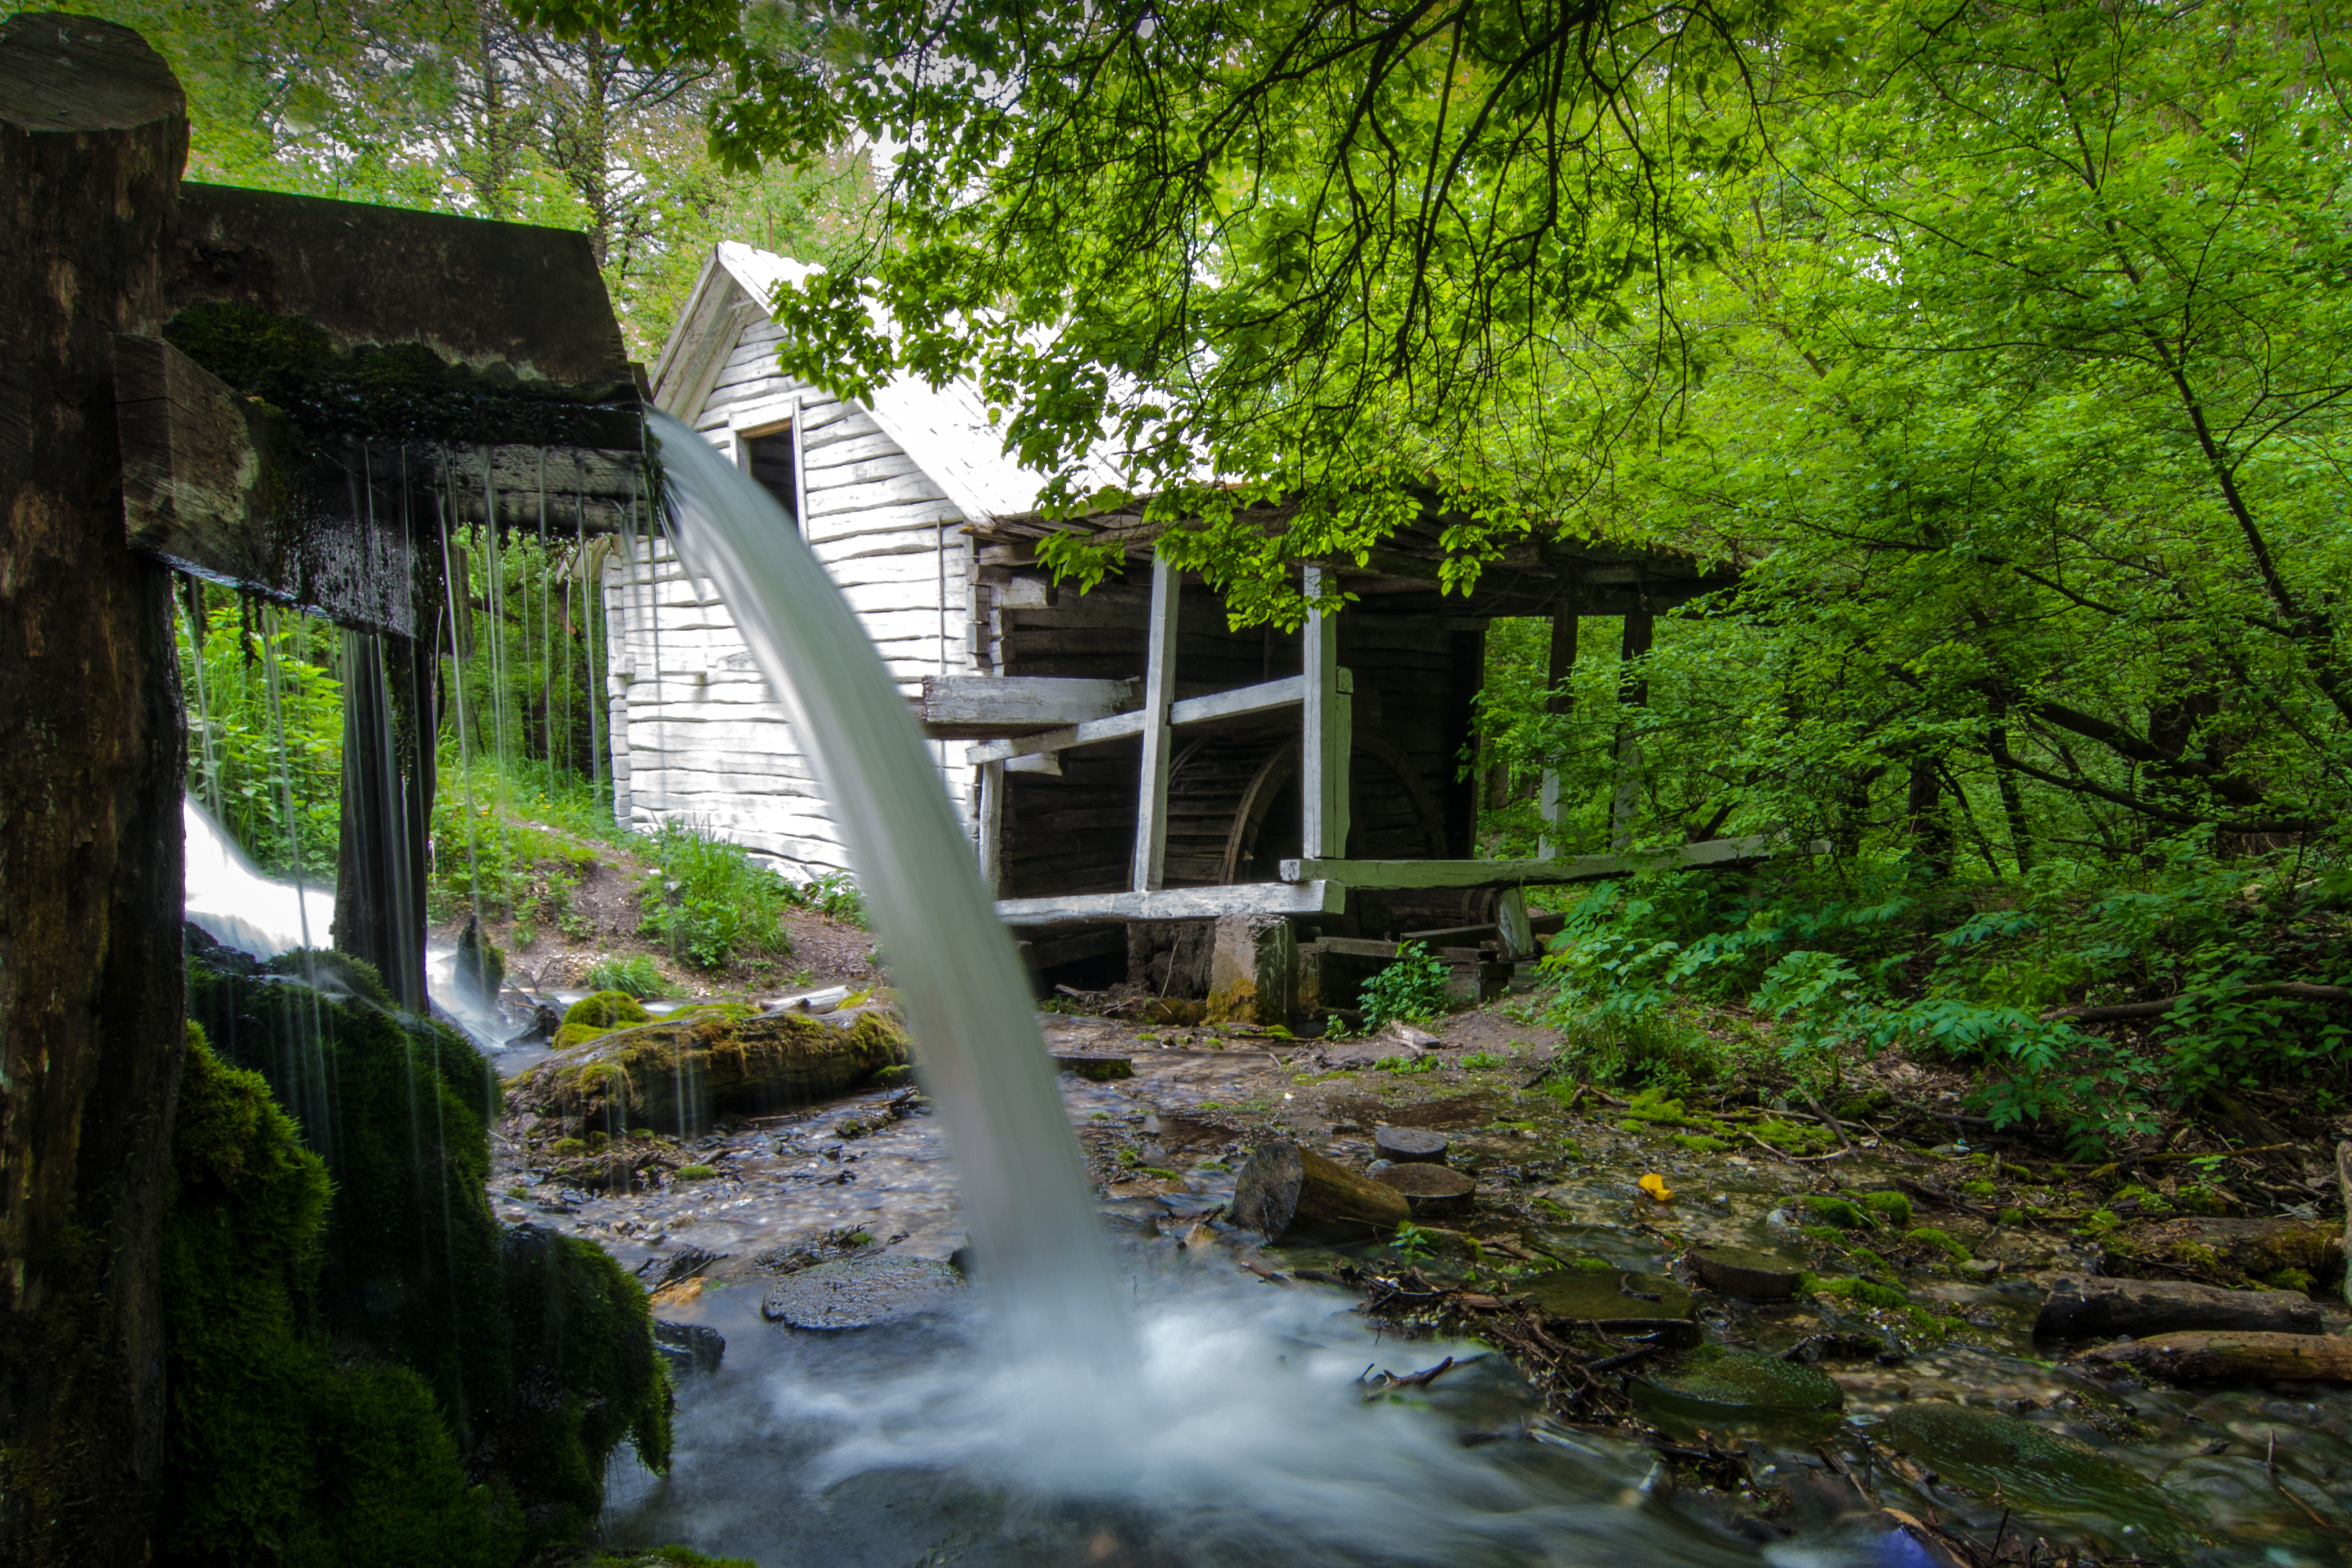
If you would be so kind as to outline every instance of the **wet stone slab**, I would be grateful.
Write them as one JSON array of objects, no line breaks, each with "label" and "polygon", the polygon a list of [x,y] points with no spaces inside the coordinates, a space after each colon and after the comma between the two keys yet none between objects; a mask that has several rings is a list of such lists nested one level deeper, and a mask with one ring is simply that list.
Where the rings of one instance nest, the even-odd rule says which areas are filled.
[{"label": "wet stone slab", "polygon": [[793,1329],[824,1332],[867,1328],[937,1311],[952,1303],[967,1289],[962,1276],[951,1264],[923,1259],[888,1256],[818,1264],[788,1276],[769,1290],[760,1308],[763,1318]]}]

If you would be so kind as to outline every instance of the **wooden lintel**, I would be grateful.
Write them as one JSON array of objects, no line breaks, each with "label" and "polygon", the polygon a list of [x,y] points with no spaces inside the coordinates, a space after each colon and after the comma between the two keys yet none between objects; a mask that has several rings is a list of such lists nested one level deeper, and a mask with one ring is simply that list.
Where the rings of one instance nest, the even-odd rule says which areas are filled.
[{"label": "wooden lintel", "polygon": [[1340,913],[1344,908],[1345,888],[1336,882],[1250,883],[1056,897],[1001,900],[996,904],[997,915],[1009,925],[1021,926],[1090,922],[1213,918],[1229,915],[1311,915]]},{"label": "wooden lintel", "polygon": [[1790,852],[1822,854],[1830,852],[1828,841],[1814,841],[1801,850],[1764,836],[1750,836],[1656,850],[1640,850],[1569,859],[1500,861],[1347,861],[1333,859],[1285,860],[1279,863],[1282,879],[1305,885],[1322,881],[1339,881],[1351,887],[1394,890],[1569,883],[1663,870],[1728,865]]},{"label": "wooden lintel", "polygon": [[1000,738],[1028,735],[1109,716],[1136,708],[1139,698],[1131,681],[982,675],[924,677],[919,716],[931,738]]},{"label": "wooden lintel", "polygon": [[246,589],[352,628],[415,637],[417,564],[414,541],[396,517],[371,516],[362,503],[357,476],[271,412],[245,397],[163,340],[118,333],[114,340],[116,413],[121,435],[126,538],[131,548],[205,578]]}]

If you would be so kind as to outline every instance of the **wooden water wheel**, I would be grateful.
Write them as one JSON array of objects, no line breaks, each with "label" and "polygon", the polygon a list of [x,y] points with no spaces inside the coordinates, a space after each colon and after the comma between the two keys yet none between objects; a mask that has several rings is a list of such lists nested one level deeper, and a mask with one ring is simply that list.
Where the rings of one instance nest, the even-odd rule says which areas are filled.
[{"label": "wooden water wheel", "polygon": [[[1295,735],[1260,733],[1210,737],[1191,743],[1171,761],[1165,880],[1171,887],[1275,880],[1278,861],[1299,856],[1301,841],[1298,778],[1301,747]],[[1349,855],[1352,858],[1443,858],[1446,852],[1442,808],[1408,758],[1383,736],[1366,730],[1353,738]]]}]

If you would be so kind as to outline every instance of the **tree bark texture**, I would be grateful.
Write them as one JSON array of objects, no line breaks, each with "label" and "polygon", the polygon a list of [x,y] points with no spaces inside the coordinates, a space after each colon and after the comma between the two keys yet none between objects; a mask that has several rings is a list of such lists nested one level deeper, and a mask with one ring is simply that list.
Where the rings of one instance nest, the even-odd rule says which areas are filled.
[{"label": "tree bark texture", "polygon": [[1358,1234],[1391,1228],[1410,1219],[1411,1210],[1403,1194],[1292,1143],[1275,1140],[1257,1145],[1237,1176],[1235,1196],[1227,1212],[1234,1224],[1261,1233],[1271,1242],[1287,1235],[1334,1231]]},{"label": "tree bark texture", "polygon": [[165,570],[127,549],[111,369],[114,333],[155,334],[161,324],[160,249],[187,149],[184,98],[165,63],[131,30],[87,17],[19,14],[0,26],[0,712],[10,740],[0,750],[0,1563],[89,1568],[150,1560],[163,1420],[160,1236],[183,1037],[181,778],[184,748]]},{"label": "tree bark texture", "polygon": [[2093,1367],[2123,1367],[2173,1382],[2268,1380],[2299,1382],[2352,1383],[2352,1341],[2330,1335],[2217,1331],[2183,1331],[2086,1351],[2080,1360]]},{"label": "tree bark texture", "polygon": [[[342,798],[333,935],[334,946],[375,966],[399,1005],[422,1015],[427,1009],[425,956],[426,850],[435,779],[432,747],[433,686],[438,665],[430,646],[391,635],[347,631]],[[427,625],[438,620],[420,612]]]}]

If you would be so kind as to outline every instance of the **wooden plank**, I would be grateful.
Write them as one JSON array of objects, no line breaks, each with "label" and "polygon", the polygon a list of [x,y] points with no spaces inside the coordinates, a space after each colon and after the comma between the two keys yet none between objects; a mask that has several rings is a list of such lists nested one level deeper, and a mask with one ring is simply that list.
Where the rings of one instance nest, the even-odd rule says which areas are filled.
[{"label": "wooden plank", "polygon": [[353,465],[349,469],[328,455],[334,446],[310,447],[278,414],[246,398],[169,342],[121,333],[113,340],[115,410],[121,457],[124,527],[130,547],[212,580],[244,589],[354,628],[415,637],[415,550],[404,537],[396,489],[369,507],[360,465],[365,451],[357,442],[338,443]]},{"label": "wooden plank", "polygon": [[1004,764],[992,763],[980,768],[980,794],[978,812],[978,857],[982,880],[992,895],[1002,889],[1003,863],[1004,783]]},{"label": "wooden plank", "polygon": [[1059,778],[1063,775],[1062,753],[1055,752],[1013,758],[1001,765],[1009,772],[1043,775]]},{"label": "wooden plank", "polygon": [[1503,959],[1509,960],[1534,956],[1538,951],[1530,925],[1523,886],[1514,886],[1503,889],[1496,900],[1496,921],[1498,943]]},{"label": "wooden plank", "polygon": [[1145,715],[1139,710],[1030,736],[980,743],[969,747],[966,760],[976,766],[1017,757],[1063,750],[1141,735],[1145,727]]},{"label": "wooden plank", "polygon": [[1182,700],[1173,704],[1170,722],[1178,727],[1240,717],[1303,704],[1307,686],[1303,676],[1290,677]]},{"label": "wooden plank", "polygon": [[1163,882],[1166,850],[1169,771],[1171,759],[1171,710],[1173,705],[1178,619],[1181,607],[1181,575],[1165,557],[1155,554],[1153,570],[1143,711],[1144,724],[1138,814],[1130,884],[1138,893],[1159,889]]},{"label": "wooden plank", "polygon": [[1065,727],[1130,710],[1138,700],[1133,685],[1124,681],[994,676],[950,676],[926,678],[919,716],[934,737],[992,738],[1035,733],[1039,729]]},{"label": "wooden plank", "polygon": [[1221,886],[1003,900],[996,904],[997,915],[1008,925],[1016,926],[1082,922],[1214,918],[1226,915],[1306,915],[1339,913],[1344,909],[1345,887],[1338,883],[1313,882],[1299,883],[1249,883]]},{"label": "wooden plank", "polygon": [[1761,835],[1654,850],[1639,850],[1569,859],[1502,861],[1347,861],[1333,859],[1285,860],[1279,863],[1282,879],[1303,884],[1334,879],[1353,887],[1391,890],[1567,883],[1669,869],[1691,869],[1759,860],[1777,852],[1828,853],[1829,841],[1814,841],[1801,851]]},{"label": "wooden plank", "polygon": [[[1349,795],[1348,772],[1351,742],[1350,685],[1338,664],[1337,625],[1334,617],[1318,611],[1309,614],[1304,628],[1302,799],[1304,815],[1302,842],[1310,858],[1336,860],[1345,853]],[[1324,571],[1311,564],[1304,570],[1303,591],[1311,601],[1323,591]]]}]

